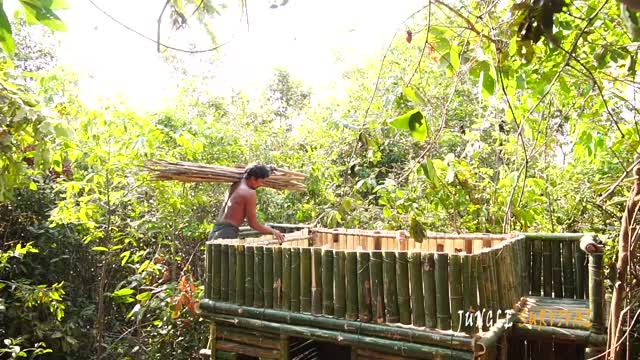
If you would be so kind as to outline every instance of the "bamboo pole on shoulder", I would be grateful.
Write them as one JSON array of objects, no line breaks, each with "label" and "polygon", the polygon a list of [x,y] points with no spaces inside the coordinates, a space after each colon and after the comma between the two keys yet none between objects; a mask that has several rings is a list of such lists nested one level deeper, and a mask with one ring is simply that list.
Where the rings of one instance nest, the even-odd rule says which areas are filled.
[{"label": "bamboo pole on shoulder", "polygon": [[212,246],[213,250],[212,267],[213,267],[212,278],[212,291],[211,300],[221,300],[221,270],[222,262],[221,258],[222,246],[220,243],[214,243]]},{"label": "bamboo pole on shoulder", "polygon": [[228,281],[229,295],[229,302],[234,303],[236,300],[236,245],[229,245],[228,249],[229,251],[228,255],[229,259],[228,267],[229,267],[228,273],[229,277]]},{"label": "bamboo pole on shoulder", "polygon": [[573,262],[574,256],[575,241],[562,241],[562,258],[563,280],[563,294],[565,298],[575,298],[574,271],[575,266]]},{"label": "bamboo pole on shoulder", "polygon": [[240,305],[244,305],[245,297],[245,249],[244,245],[236,245],[236,256],[235,287],[236,297],[234,303]]},{"label": "bamboo pole on shoulder", "polygon": [[273,277],[271,285],[272,289],[272,296],[273,308],[278,309],[283,309],[283,296],[282,292],[283,274],[283,249],[280,245],[273,248],[273,265],[272,269],[273,273]]},{"label": "bamboo pole on shoulder", "polygon": [[222,301],[229,301],[229,244],[223,244],[221,250],[221,279],[220,292]]},{"label": "bamboo pole on shoulder", "polygon": [[451,318],[449,298],[449,277],[448,279],[449,271],[448,272],[449,264],[449,257],[447,253],[440,252],[435,254],[435,272],[436,294],[437,322],[437,328],[441,330],[451,330]]},{"label": "bamboo pole on shoulder", "polygon": [[370,264],[369,266],[370,259],[369,252],[365,251],[357,251],[357,280],[358,288],[357,286],[358,302],[358,315],[359,321],[366,323],[370,322],[372,317],[371,300],[371,295]]},{"label": "bamboo pole on shoulder", "polygon": [[312,313],[317,315],[322,314],[322,294],[323,290],[322,275],[322,248],[318,247],[314,247],[312,250],[312,305]]},{"label": "bamboo pole on shoulder", "polygon": [[312,286],[311,284],[312,278],[311,249],[307,247],[302,247],[300,250],[300,304],[301,312],[306,313],[311,313],[311,306]]},{"label": "bamboo pole on shoulder", "polygon": [[383,251],[383,280],[384,292],[385,316],[388,323],[396,323],[400,321],[399,315],[396,282],[396,258],[395,251]]},{"label": "bamboo pole on shoulder", "polygon": [[345,261],[345,250],[336,250],[334,253],[334,259],[333,263],[334,267],[334,278],[333,280],[335,296],[334,313],[335,317],[343,319],[346,317],[346,299],[345,288],[346,284]]},{"label": "bamboo pole on shoulder", "polygon": [[425,322],[425,326],[430,329],[435,329],[437,325],[436,289],[435,280],[435,262],[433,253],[421,253],[422,261],[422,277],[424,296]]},{"label": "bamboo pole on shoulder", "polygon": [[411,298],[412,320],[412,324],[417,327],[421,327],[425,326],[424,295],[422,285],[422,274],[421,253],[416,251],[410,253],[409,262],[409,268],[410,290]]},{"label": "bamboo pole on shoulder", "polygon": [[245,294],[244,305],[249,306],[253,306],[254,294],[254,246],[245,246],[245,277],[244,281],[245,287]]},{"label": "bamboo pole on shoulder", "polygon": [[274,304],[273,300],[274,294],[273,295],[274,273],[274,248],[270,246],[266,246],[263,250],[263,266],[264,264],[263,273],[263,280],[262,285],[264,297],[263,307],[269,309],[274,308]]},{"label": "bamboo pole on shoulder", "polygon": [[552,297],[553,287],[553,279],[552,251],[552,247],[551,240],[543,240],[543,252],[542,256],[543,264],[543,279],[542,277],[543,284],[543,297]]},{"label": "bamboo pole on shoulder", "polygon": [[463,309],[463,299],[462,276],[462,260],[460,254],[451,254],[449,257],[449,285],[450,303],[451,315],[452,329],[456,331],[461,330],[462,323],[460,313]]},{"label": "bamboo pole on shoulder", "polygon": [[409,292],[408,258],[408,254],[407,251],[398,251],[396,255],[396,260],[397,292],[399,315],[401,323],[407,325],[411,324],[411,312]]},{"label": "bamboo pole on shoulder", "polygon": [[[383,266],[382,251],[372,251],[370,255],[371,290],[373,317],[377,323],[384,323],[385,321],[384,289],[383,280]],[[374,238],[374,245],[377,240]]]},{"label": "bamboo pole on shoulder", "polygon": [[330,249],[324,249],[322,252],[322,285],[323,283],[322,292],[322,314],[331,316],[334,315],[334,296],[333,277],[333,273],[334,251]]},{"label": "bamboo pole on shoulder", "polygon": [[254,249],[254,289],[253,306],[262,308],[264,305],[264,246],[256,246]]},{"label": "bamboo pole on shoulder", "polygon": [[552,241],[552,250],[551,254],[552,258],[552,268],[553,298],[562,298],[563,296],[562,276],[561,257],[562,257],[561,242],[559,241]]},{"label": "bamboo pole on shoulder", "polygon": [[358,306],[357,273],[357,253],[354,251],[347,251],[346,254],[345,268],[346,276],[346,320],[354,320],[358,319]]},{"label": "bamboo pole on shoulder", "polygon": [[292,312],[301,312],[301,263],[300,248],[295,247],[291,249],[291,279],[290,302],[290,308]]}]

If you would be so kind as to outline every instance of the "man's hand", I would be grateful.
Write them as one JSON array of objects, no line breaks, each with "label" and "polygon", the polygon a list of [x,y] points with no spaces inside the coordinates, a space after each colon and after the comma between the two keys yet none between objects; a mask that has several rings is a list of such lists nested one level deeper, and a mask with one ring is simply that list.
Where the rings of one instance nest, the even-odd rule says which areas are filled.
[{"label": "man's hand", "polygon": [[285,238],[285,235],[280,232],[280,231],[273,229],[272,234],[279,242],[280,246]]}]

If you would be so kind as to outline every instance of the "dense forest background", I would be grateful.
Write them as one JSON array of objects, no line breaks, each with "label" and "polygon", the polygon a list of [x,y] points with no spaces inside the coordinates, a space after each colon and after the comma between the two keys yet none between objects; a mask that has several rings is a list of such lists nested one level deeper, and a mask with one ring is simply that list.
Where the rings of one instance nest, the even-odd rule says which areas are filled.
[{"label": "dense forest background", "polygon": [[[606,242],[610,279],[614,279],[618,233],[640,148],[637,97],[638,17],[634,9],[616,1],[449,2],[433,0],[406,17],[406,30],[397,34],[384,53],[343,75],[350,85],[346,99],[318,102],[309,87],[282,69],[275,71],[260,100],[252,99],[240,92],[229,98],[213,97],[167,48],[161,49],[181,72],[180,96],[162,112],[141,112],[115,100],[91,108],[81,102],[73,70],[57,67],[53,31],[65,30],[56,13],[63,1],[21,0],[22,9],[13,19],[0,11],[0,173],[0,357],[41,357],[55,359],[147,359],[169,354],[175,359],[191,359],[206,342],[206,325],[194,309],[202,291],[203,245],[224,195],[225,186],[150,181],[141,166],[146,159],[180,160],[231,166],[261,161],[308,174],[306,193],[259,190],[259,219],[266,222],[303,223],[332,227],[407,229],[415,236],[425,231],[462,232],[596,232]],[[199,13],[191,21],[207,22],[217,11],[210,1],[169,0],[167,10],[175,21],[186,21],[184,14]]]}]

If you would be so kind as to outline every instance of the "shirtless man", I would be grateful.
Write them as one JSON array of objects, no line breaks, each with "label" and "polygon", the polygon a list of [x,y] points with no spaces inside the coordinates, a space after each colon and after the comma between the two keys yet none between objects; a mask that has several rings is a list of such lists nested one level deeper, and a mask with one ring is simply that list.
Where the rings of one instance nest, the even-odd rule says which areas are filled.
[{"label": "shirtless man", "polygon": [[271,234],[281,242],[284,240],[284,235],[279,231],[263,225],[258,222],[256,216],[256,189],[264,185],[265,179],[271,175],[271,168],[267,166],[258,164],[247,168],[241,181],[235,183],[231,186],[217,222],[209,235],[209,240],[216,239],[237,239],[239,234],[239,227],[246,218],[249,226],[263,234]]}]

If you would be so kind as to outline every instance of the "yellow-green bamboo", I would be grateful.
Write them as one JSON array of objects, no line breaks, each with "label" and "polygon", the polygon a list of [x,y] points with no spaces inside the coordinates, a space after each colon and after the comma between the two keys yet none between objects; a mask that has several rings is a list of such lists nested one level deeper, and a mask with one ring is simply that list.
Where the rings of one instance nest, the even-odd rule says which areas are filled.
[{"label": "yellow-green bamboo", "polygon": [[313,265],[312,274],[312,313],[317,315],[322,314],[322,294],[323,290],[322,273],[322,248],[318,247],[314,247],[312,251],[312,267]]},{"label": "yellow-green bamboo", "polygon": [[561,249],[561,241],[552,241],[552,250],[551,254],[552,258],[552,266],[553,298],[562,298],[563,296],[562,274],[561,259],[562,254]]},{"label": "yellow-green bamboo", "polygon": [[398,303],[400,322],[407,325],[411,324],[411,312],[409,288],[408,261],[408,253],[405,251],[398,251],[396,255],[396,271],[397,281]]},{"label": "yellow-green bamboo", "polygon": [[543,240],[542,256],[543,274],[542,278],[543,288],[543,297],[552,297],[553,288],[552,263],[552,246],[550,240]]},{"label": "yellow-green bamboo", "polygon": [[574,272],[574,268],[576,268],[573,262],[574,257],[574,253],[575,241],[562,241],[562,258],[563,280],[563,294],[565,298],[575,298]]},{"label": "yellow-green bamboo", "polygon": [[409,257],[409,270],[411,302],[412,322],[413,326],[421,327],[425,326],[424,295],[422,285],[422,277],[421,252],[412,252]]},{"label": "yellow-green bamboo", "polygon": [[590,321],[592,324],[592,328],[594,332],[601,333],[604,329],[604,308],[603,304],[604,296],[603,279],[604,281],[603,272],[603,253],[594,253],[589,255],[589,299]]},{"label": "yellow-green bamboo", "polygon": [[437,327],[437,318],[436,295],[435,272],[435,262],[433,253],[424,253],[421,255],[422,259],[422,276],[424,300],[425,318],[425,326],[430,329],[433,329]]},{"label": "yellow-green bamboo", "polygon": [[334,254],[333,250],[329,249],[324,249],[322,252],[322,285],[323,283],[322,292],[322,313],[325,315],[334,315],[334,305],[333,282],[333,268]]},{"label": "yellow-green bamboo", "polygon": [[221,301],[229,301],[229,245],[223,243],[221,250],[221,283],[220,287],[221,295]]},{"label": "yellow-green bamboo", "polygon": [[345,289],[346,283],[345,260],[345,252],[341,250],[336,250],[334,253],[334,286],[335,296],[334,313],[335,317],[342,319],[346,317],[346,298]]},{"label": "yellow-green bamboo", "polygon": [[460,254],[451,254],[449,257],[449,290],[450,298],[451,320],[451,325],[453,330],[458,331],[458,330],[463,331],[460,313],[464,311],[463,294],[462,265],[462,260]]},{"label": "yellow-green bamboo", "polygon": [[382,264],[383,264],[381,251],[372,251],[370,255],[371,290],[373,320],[378,323],[385,323],[385,318],[384,293]]},{"label": "yellow-green bamboo", "polygon": [[245,293],[244,306],[253,306],[254,298],[254,246],[245,246]]},{"label": "yellow-green bamboo", "polygon": [[282,282],[282,309],[286,311],[291,310],[291,263],[292,257],[291,252],[291,248],[285,246],[282,250],[283,255]]},{"label": "yellow-green bamboo", "polygon": [[205,267],[206,271],[205,278],[205,285],[204,298],[208,298],[211,299],[213,294],[213,282],[212,284],[214,271],[213,262],[213,243],[208,241],[205,245]]},{"label": "yellow-green bamboo", "polygon": [[273,306],[276,309],[282,309],[283,305],[282,283],[283,273],[283,248],[279,246],[273,248],[273,280],[271,286],[272,286]]},{"label": "yellow-green bamboo", "polygon": [[358,317],[360,322],[370,322],[372,318],[372,311],[370,269],[370,257],[368,252],[360,251],[357,254],[357,280],[358,286],[357,290],[358,294]]},{"label": "yellow-green bamboo", "polygon": [[586,262],[586,254],[579,246],[575,246],[575,260],[576,268],[575,272],[576,288],[576,299],[585,299],[585,285],[586,283],[583,270],[585,266]]},{"label": "yellow-green bamboo", "polygon": [[264,307],[264,246],[255,246],[254,249],[254,296],[253,301],[254,307]]},{"label": "yellow-green bamboo", "polygon": [[229,268],[228,272],[229,280],[228,278],[229,296],[229,302],[235,303],[236,299],[236,245],[229,245],[228,249],[229,251],[229,262],[228,266]]},{"label": "yellow-green bamboo", "polygon": [[221,266],[222,262],[221,257],[222,245],[219,243],[215,243],[211,246],[213,247],[212,272],[212,289],[211,300],[221,300]]},{"label": "yellow-green bamboo", "polygon": [[312,283],[311,285],[312,278],[311,249],[307,247],[300,248],[300,262],[301,266],[300,273],[300,302],[301,312],[311,313],[311,301]]},{"label": "yellow-green bamboo", "polygon": [[440,252],[435,254],[435,272],[436,294],[437,322],[437,328],[441,330],[451,330],[451,318],[449,292],[449,270],[448,272],[449,264],[449,257],[447,253]]},{"label": "yellow-green bamboo", "polygon": [[489,266],[491,282],[491,293],[492,293],[491,297],[492,301],[491,308],[495,314],[500,307],[501,302],[500,293],[501,290],[498,282],[498,278],[496,264],[496,260],[497,250],[492,250],[488,252]]},{"label": "yellow-green bamboo", "polygon": [[474,254],[473,256],[476,260],[476,279],[478,290],[478,311],[480,311],[487,308],[490,303],[490,299],[487,298],[488,295],[485,291],[487,279],[485,274],[484,261],[484,252],[479,254]]},{"label": "yellow-green bamboo", "polygon": [[357,253],[354,251],[348,251],[346,254],[345,270],[346,274],[346,320],[354,320],[358,319],[358,293],[357,286],[358,288],[357,279]]},{"label": "yellow-green bamboo", "polygon": [[534,241],[525,237],[523,246],[524,248],[524,269],[526,272],[526,276],[527,282],[523,289],[525,293],[524,295],[528,295],[531,289],[532,279],[533,279],[532,264],[533,245]]},{"label": "yellow-green bamboo", "polygon": [[385,316],[388,323],[396,323],[400,320],[399,316],[398,305],[396,280],[396,256],[394,251],[383,251],[383,280],[384,292]]},{"label": "yellow-green bamboo", "polygon": [[290,307],[292,312],[301,312],[301,263],[300,248],[295,247],[291,249],[291,286]]},{"label": "yellow-green bamboo", "polygon": [[236,297],[235,304],[244,305],[245,298],[244,294],[245,294],[245,249],[244,245],[236,245],[236,272],[235,285]]},{"label": "yellow-green bamboo", "polygon": [[273,247],[269,246],[265,246],[263,252],[264,261],[263,276],[263,281],[262,285],[264,297],[264,301],[263,306],[269,309],[273,308],[273,295],[274,273],[274,254]]}]

